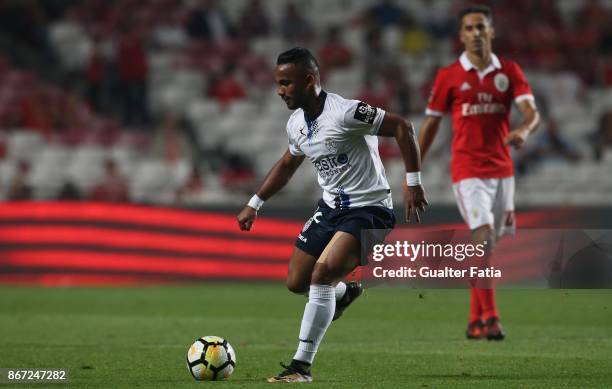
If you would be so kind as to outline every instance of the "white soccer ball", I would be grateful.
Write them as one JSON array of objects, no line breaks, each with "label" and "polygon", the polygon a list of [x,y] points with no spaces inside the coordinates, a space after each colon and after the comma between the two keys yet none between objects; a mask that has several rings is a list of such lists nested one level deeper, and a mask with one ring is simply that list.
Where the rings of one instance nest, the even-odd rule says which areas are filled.
[{"label": "white soccer ball", "polygon": [[225,339],[215,336],[205,336],[196,340],[189,349],[187,355],[187,366],[194,379],[210,381],[228,379],[234,371],[236,362],[236,355],[232,346]]}]

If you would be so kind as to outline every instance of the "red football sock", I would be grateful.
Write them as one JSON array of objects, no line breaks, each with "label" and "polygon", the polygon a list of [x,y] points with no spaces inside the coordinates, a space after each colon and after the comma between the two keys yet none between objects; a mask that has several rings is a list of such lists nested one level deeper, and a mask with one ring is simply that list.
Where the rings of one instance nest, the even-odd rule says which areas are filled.
[{"label": "red football sock", "polygon": [[472,323],[481,320],[482,310],[480,301],[478,293],[478,289],[472,288],[470,290],[470,317],[469,322]]},{"label": "red football sock", "polygon": [[499,318],[496,307],[495,296],[495,289],[482,289],[478,288],[480,289],[476,289],[481,304],[482,314],[482,319],[486,321],[487,320],[493,317]]}]

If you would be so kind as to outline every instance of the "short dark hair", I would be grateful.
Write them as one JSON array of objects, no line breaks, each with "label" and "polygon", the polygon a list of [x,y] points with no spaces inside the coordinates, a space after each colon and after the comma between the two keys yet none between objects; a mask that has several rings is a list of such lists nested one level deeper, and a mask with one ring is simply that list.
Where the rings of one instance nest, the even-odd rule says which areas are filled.
[{"label": "short dark hair", "polygon": [[485,5],[474,5],[463,8],[459,11],[458,16],[458,24],[460,29],[462,26],[463,19],[465,15],[473,13],[477,13],[484,14],[488,20],[491,25],[493,22],[493,20],[491,8]]},{"label": "short dark hair", "polygon": [[291,63],[302,66],[308,71],[318,73],[319,69],[319,65],[316,59],[308,49],[301,47],[295,47],[291,49],[284,52],[279,55],[277,61],[277,65],[287,64]]}]

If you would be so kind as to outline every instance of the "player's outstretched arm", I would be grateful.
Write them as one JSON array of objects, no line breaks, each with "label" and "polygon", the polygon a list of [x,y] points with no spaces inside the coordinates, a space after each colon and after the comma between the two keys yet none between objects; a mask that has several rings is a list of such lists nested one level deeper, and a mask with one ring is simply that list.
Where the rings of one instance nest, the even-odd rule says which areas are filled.
[{"label": "player's outstretched arm", "polygon": [[407,184],[404,188],[404,203],[406,210],[406,221],[410,221],[411,217],[415,217],[416,222],[420,222],[418,210],[424,211],[425,207],[428,203],[425,197],[424,189],[420,181],[420,177],[421,163],[419,147],[417,143],[412,124],[399,116],[392,113],[387,112],[378,132],[378,136],[391,137],[395,137],[404,161],[407,174]]},{"label": "player's outstretched arm", "polygon": [[504,140],[504,144],[507,146],[512,146],[517,149],[520,149],[525,143],[530,134],[537,129],[540,121],[540,116],[533,99],[526,99],[519,102],[517,106],[523,117],[523,121],[515,128],[509,132]]},{"label": "player's outstretched arm", "polygon": [[240,229],[244,231],[249,231],[253,224],[257,215],[257,210],[262,206],[263,202],[271,197],[286,185],[297,169],[304,160],[304,156],[293,156],[288,149],[281,158],[272,168],[266,176],[263,183],[249,202],[241,211],[237,216],[237,219]]},{"label": "player's outstretched arm", "polygon": [[441,116],[433,116],[427,115],[420,129],[419,134],[419,146],[421,154],[421,162],[424,161],[426,155],[431,146],[438,131],[442,118]]}]

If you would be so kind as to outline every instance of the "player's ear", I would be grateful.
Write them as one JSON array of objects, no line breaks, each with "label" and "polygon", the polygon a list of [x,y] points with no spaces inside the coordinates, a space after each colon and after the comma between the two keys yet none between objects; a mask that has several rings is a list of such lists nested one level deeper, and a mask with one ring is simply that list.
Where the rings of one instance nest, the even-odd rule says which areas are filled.
[{"label": "player's ear", "polygon": [[491,31],[490,35],[491,39],[494,39],[495,37],[495,29],[492,25],[490,28]]},{"label": "player's ear", "polygon": [[307,88],[314,88],[316,85],[316,77],[315,75],[311,73],[307,73],[306,78],[306,82]]}]

